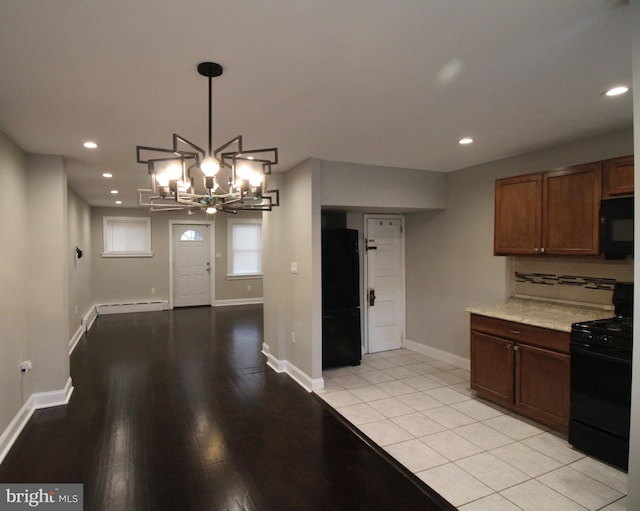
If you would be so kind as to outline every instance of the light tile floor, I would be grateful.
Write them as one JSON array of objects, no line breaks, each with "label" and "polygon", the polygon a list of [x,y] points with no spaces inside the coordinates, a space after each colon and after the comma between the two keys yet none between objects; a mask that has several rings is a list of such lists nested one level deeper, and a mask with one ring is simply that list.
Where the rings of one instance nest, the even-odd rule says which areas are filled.
[{"label": "light tile floor", "polygon": [[325,388],[317,394],[396,459],[462,511],[622,511],[626,510],[627,477],[625,473],[573,449],[563,436],[544,427],[476,397],[469,387],[469,372],[413,351],[402,349],[365,356],[360,366],[331,369],[324,372]]}]

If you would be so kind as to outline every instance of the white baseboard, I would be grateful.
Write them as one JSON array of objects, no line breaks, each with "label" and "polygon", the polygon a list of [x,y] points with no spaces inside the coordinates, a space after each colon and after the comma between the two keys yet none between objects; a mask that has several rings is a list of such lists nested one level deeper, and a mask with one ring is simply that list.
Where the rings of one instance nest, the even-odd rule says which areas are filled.
[{"label": "white baseboard", "polygon": [[92,327],[98,315],[98,306],[94,304],[81,320],[81,324],[73,335],[69,342],[69,354],[71,354],[84,334]]},{"label": "white baseboard", "polygon": [[26,425],[35,410],[32,405],[30,400],[27,401],[18,412],[0,437],[0,463],[1,463],[17,439],[19,435]]},{"label": "white baseboard", "polygon": [[159,300],[155,301],[148,301],[130,302],[106,304],[100,304],[96,306],[97,312],[98,315],[107,314],[113,314],[139,312],[158,311],[169,310],[168,301]]},{"label": "white baseboard", "polygon": [[32,394],[9,424],[0,437],[0,463],[1,463],[13,445],[33,414],[35,410],[39,409],[67,404],[73,392],[72,379],[69,377],[64,389],[53,391]]},{"label": "white baseboard", "polygon": [[276,373],[282,373],[286,372],[286,364],[282,361],[279,360],[270,353],[269,346],[265,343],[263,343],[261,352],[267,357],[267,365],[273,369]]},{"label": "white baseboard", "polygon": [[64,388],[59,390],[37,393],[32,394],[30,398],[33,408],[36,409],[46,408],[68,404],[74,389],[71,377],[69,377]]},{"label": "white baseboard", "polygon": [[86,332],[86,328],[84,325],[80,325],[73,335],[69,342],[69,356],[72,353],[79,341],[85,333]]},{"label": "white baseboard", "polygon": [[213,306],[225,306],[242,305],[246,305],[263,304],[265,300],[261,297],[257,298],[232,299],[216,300]]},{"label": "white baseboard", "polygon": [[[156,301],[135,301],[119,303],[98,304],[94,307],[96,316],[104,314],[113,314],[137,312],[158,311],[169,310],[169,300],[158,300]],[[261,297],[257,298],[249,298],[233,299],[215,300],[212,306],[223,306],[246,305],[263,304],[265,300]],[[95,322],[95,317],[93,317],[91,323]]]},{"label": "white baseboard", "polygon": [[98,312],[97,305],[95,305],[90,308],[89,312],[85,315],[83,319],[83,323],[85,327],[85,331],[89,331],[90,329],[93,325],[98,316]]},{"label": "white baseboard", "polygon": [[405,339],[404,344],[404,348],[420,353],[450,364],[461,369],[470,370],[470,360],[466,358],[455,355],[448,352],[413,341]]},{"label": "white baseboard", "polygon": [[269,352],[269,346],[265,343],[263,343],[262,353],[267,357],[267,365],[278,373],[285,373],[308,392],[312,392],[324,389],[324,381],[323,377],[314,379],[309,377],[309,376],[290,362],[286,360],[279,360]]}]

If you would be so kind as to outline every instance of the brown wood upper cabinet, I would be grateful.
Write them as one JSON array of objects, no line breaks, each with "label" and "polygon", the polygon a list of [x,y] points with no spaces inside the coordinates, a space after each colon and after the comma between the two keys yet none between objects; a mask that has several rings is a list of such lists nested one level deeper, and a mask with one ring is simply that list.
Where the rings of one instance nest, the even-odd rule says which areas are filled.
[{"label": "brown wood upper cabinet", "polygon": [[495,199],[494,255],[596,255],[599,251],[599,204],[602,193],[602,162],[596,162],[553,171],[496,180]]},{"label": "brown wood upper cabinet", "polygon": [[617,158],[604,162],[603,175],[603,198],[611,198],[623,196],[629,196],[634,194],[634,156],[630,155]]}]

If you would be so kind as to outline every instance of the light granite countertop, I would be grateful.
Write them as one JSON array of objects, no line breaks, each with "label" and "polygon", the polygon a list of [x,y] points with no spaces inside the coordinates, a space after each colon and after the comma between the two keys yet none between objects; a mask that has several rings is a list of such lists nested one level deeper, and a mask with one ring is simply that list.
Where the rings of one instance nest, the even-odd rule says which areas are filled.
[{"label": "light granite countertop", "polygon": [[612,317],[614,314],[613,305],[598,305],[569,303],[516,295],[512,297],[505,303],[491,306],[470,307],[465,310],[470,313],[561,331],[570,332],[572,323]]}]

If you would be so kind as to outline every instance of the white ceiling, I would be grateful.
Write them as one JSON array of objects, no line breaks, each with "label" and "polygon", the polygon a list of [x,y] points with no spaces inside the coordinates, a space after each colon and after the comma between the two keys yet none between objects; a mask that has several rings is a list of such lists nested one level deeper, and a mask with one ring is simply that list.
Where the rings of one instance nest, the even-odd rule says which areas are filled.
[{"label": "white ceiling", "polygon": [[[621,0],[195,0],[107,0],[0,0],[0,128],[27,152],[63,155],[67,160],[70,185],[92,205],[114,205],[109,189],[118,188],[125,205],[135,206],[137,188],[147,186],[146,167],[135,162],[135,145],[170,147],[174,131],[206,148],[207,142],[207,80],[196,72],[198,62],[213,60],[224,66],[224,75],[214,80],[214,147],[241,133],[247,148],[278,146],[281,162],[274,170],[286,170],[309,157],[438,171],[449,171],[633,125],[631,94],[610,99],[601,94],[613,84],[631,84],[631,28],[628,2]],[[100,148],[90,152],[81,146],[86,139],[96,140]],[[472,146],[460,146],[457,141],[464,135],[476,139]],[[110,183],[100,176],[105,170],[115,174]]]}]

